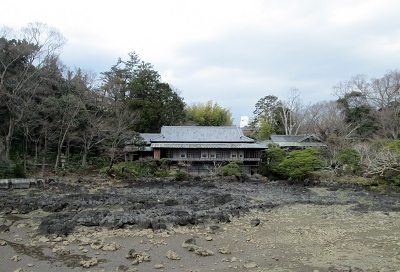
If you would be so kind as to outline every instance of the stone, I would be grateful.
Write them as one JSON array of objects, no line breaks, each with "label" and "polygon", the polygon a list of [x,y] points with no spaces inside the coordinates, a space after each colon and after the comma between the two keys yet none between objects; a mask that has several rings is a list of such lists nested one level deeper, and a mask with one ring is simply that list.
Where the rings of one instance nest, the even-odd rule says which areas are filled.
[{"label": "stone", "polygon": [[92,258],[88,260],[82,260],[80,263],[80,265],[84,267],[84,268],[88,268],[98,265],[98,259],[94,257],[95,258]]},{"label": "stone", "polygon": [[52,241],[56,242],[60,242],[63,241],[63,238],[59,236]]},{"label": "stone", "polygon": [[186,240],[185,240],[183,244],[182,245],[183,248],[186,248],[192,245],[196,245],[196,239],[194,238],[190,238]]},{"label": "stone", "polygon": [[47,243],[50,242],[50,239],[46,237],[42,236],[44,237],[40,237],[39,240],[39,242],[43,243]]},{"label": "stone", "polygon": [[10,230],[9,226],[5,225],[0,225],[0,232],[9,232]]},{"label": "stone", "polygon": [[197,247],[194,251],[195,254],[200,256],[207,257],[205,256],[210,256],[214,255],[213,251],[200,247]]},{"label": "stone", "polygon": [[214,234],[220,231],[222,229],[218,226],[215,225],[211,226],[210,227],[210,233],[213,233]]},{"label": "stone", "polygon": [[247,269],[256,268],[258,265],[253,261],[248,261],[242,266],[245,266],[243,267]]},{"label": "stone", "polygon": [[231,250],[230,250],[226,247],[222,247],[224,248],[219,248],[218,251],[219,253],[224,254],[231,254]]},{"label": "stone", "polygon": [[160,269],[164,268],[164,265],[162,264],[157,264],[153,267],[156,269]]},{"label": "stone", "polygon": [[180,256],[174,251],[173,250],[169,250],[166,254],[166,257],[171,260],[180,260]]},{"label": "stone", "polygon": [[20,256],[18,255],[13,255],[15,256],[11,257],[11,260],[15,262],[17,262],[21,260]]},{"label": "stone", "polygon": [[104,244],[100,241],[96,241],[92,243],[91,243],[90,247],[95,250],[97,250],[102,249],[103,245]]},{"label": "stone", "polygon": [[254,227],[259,226],[261,221],[259,220],[261,219],[255,218],[253,219],[252,219],[250,223],[252,227]]},{"label": "stone", "polygon": [[102,249],[104,251],[115,251],[119,249],[120,247],[121,249],[121,245],[118,244],[114,242],[103,246]]},{"label": "stone", "polygon": [[151,258],[149,254],[145,252],[137,252],[133,249],[131,249],[126,256],[127,259],[131,259],[133,265],[136,265],[143,262],[150,262],[151,260]]},{"label": "stone", "polygon": [[68,255],[70,254],[70,250],[68,249],[64,246],[57,246],[56,244],[52,250],[52,252],[57,254],[60,255]]}]

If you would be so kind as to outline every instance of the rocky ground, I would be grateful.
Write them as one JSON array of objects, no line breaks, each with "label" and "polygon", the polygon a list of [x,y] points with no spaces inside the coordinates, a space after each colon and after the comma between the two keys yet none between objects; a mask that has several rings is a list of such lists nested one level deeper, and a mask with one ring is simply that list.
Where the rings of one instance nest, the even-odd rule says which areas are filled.
[{"label": "rocky ground", "polygon": [[60,180],[44,184],[38,188],[0,190],[0,271],[233,271],[400,271],[400,193],[390,190],[383,191],[331,183],[307,184],[290,184],[286,182],[267,182],[254,179],[242,182],[224,180],[179,182],[158,179],[134,181],[115,181],[93,178],[70,180]]}]

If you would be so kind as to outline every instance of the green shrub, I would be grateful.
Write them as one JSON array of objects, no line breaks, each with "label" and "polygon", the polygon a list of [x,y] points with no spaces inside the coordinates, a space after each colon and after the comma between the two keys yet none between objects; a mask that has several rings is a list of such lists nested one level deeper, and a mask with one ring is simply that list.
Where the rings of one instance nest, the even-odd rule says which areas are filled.
[{"label": "green shrub", "polygon": [[12,165],[8,162],[4,161],[0,161],[0,178],[10,178],[12,175]]},{"label": "green shrub", "polygon": [[314,170],[323,166],[324,162],[320,160],[317,156],[319,155],[319,151],[312,148],[308,148],[304,150],[297,150],[293,151],[287,155],[283,161],[278,164],[279,173],[281,173],[285,176],[289,178],[298,179],[302,180],[307,178],[311,175]]},{"label": "green shrub", "polygon": [[176,181],[185,181],[189,180],[189,173],[185,171],[181,170],[177,170],[179,171],[176,171],[175,176]]},{"label": "green shrub", "polygon": [[338,160],[339,164],[342,165],[342,170],[346,173],[353,173],[353,174],[357,172],[361,169],[360,164],[361,155],[353,148],[341,148],[343,149],[339,149]]},{"label": "green shrub", "polygon": [[171,176],[171,173],[168,171],[157,171],[153,174],[157,177],[167,177]]},{"label": "green shrub", "polygon": [[274,146],[270,145],[268,151],[267,149],[265,153],[263,156],[262,160],[262,164],[260,165],[259,172],[261,175],[266,176],[273,179],[278,179],[282,177],[279,167],[278,168],[279,163],[283,161],[287,153],[278,146]]},{"label": "green shrub", "polygon": [[171,162],[171,160],[167,158],[163,158],[159,160],[160,168],[164,170],[165,170],[169,169]]},{"label": "green shrub", "polygon": [[399,186],[400,186],[400,175],[396,175],[398,176],[393,177],[393,181],[394,185]]},{"label": "green shrub", "polygon": [[25,173],[23,165],[20,163],[16,163],[14,164],[10,162],[0,161],[0,178],[26,178],[26,173]]},{"label": "green shrub", "polygon": [[242,174],[240,170],[240,166],[239,163],[235,162],[229,162],[229,163],[221,167],[221,169],[223,176],[233,176],[237,178],[237,179],[241,179],[242,178]]},{"label": "green shrub", "polygon": [[157,165],[153,162],[134,162],[128,161],[130,162],[124,162],[116,164],[114,164],[110,170],[108,166],[101,169],[99,173],[105,173],[112,176],[119,178],[126,178],[139,176],[143,177],[150,176],[154,176],[157,171]]},{"label": "green shrub", "polygon": [[26,175],[23,165],[19,163],[15,164],[12,171],[13,173],[13,177],[16,178],[26,178]]}]

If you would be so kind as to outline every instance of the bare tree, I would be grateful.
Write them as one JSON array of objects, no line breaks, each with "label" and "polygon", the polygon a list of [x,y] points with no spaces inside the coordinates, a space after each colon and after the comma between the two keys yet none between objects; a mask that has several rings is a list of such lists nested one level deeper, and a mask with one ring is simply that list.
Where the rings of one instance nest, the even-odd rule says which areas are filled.
[{"label": "bare tree", "polygon": [[319,135],[320,138],[325,141],[334,133],[338,134],[345,138],[349,137],[350,132],[348,127],[345,122],[345,117],[344,113],[340,109],[338,103],[335,101],[323,101],[311,105],[305,109],[304,114],[304,123],[303,127],[301,131],[304,133],[313,133]]},{"label": "bare tree", "polygon": [[82,168],[87,167],[87,158],[91,150],[96,146],[102,143],[107,140],[107,116],[105,98],[98,94],[93,90],[86,98],[86,103],[90,104],[88,105],[82,113],[85,125],[82,131],[78,131],[78,136],[83,146],[82,162],[81,164]]},{"label": "bare tree", "polygon": [[382,176],[389,171],[400,173],[400,168],[399,170],[400,162],[400,154],[397,152],[386,147],[387,146],[375,147],[368,143],[359,143],[354,147],[361,156],[360,162],[365,166],[365,175],[377,175]]},{"label": "bare tree", "polygon": [[57,55],[65,42],[65,38],[56,30],[41,23],[30,23],[27,27],[23,28],[18,32],[13,32],[10,28],[5,28],[0,31],[4,36],[0,40],[0,100],[6,108],[8,112],[8,128],[5,135],[5,159],[9,160],[12,139],[17,125],[18,125],[26,113],[26,105],[30,103],[40,83],[39,76],[39,71],[47,64],[46,60]]},{"label": "bare tree", "polygon": [[[368,81],[366,75],[358,75],[347,81],[341,82],[333,87],[334,92],[338,97],[343,109],[347,116],[347,123],[352,125],[355,131],[358,130],[370,132],[373,131],[378,137],[388,137],[396,140],[400,135],[400,73],[397,71],[390,71],[381,78],[372,79]],[[370,138],[372,133],[364,133]]]},{"label": "bare tree", "polygon": [[365,89],[365,94],[371,102],[373,106],[380,110],[393,106],[394,103],[400,103],[400,73],[397,71],[390,71],[381,78],[371,80],[370,88]]},{"label": "bare tree", "polygon": [[138,119],[137,115],[128,109],[127,106],[120,101],[112,101],[112,103],[109,107],[110,110],[109,115],[106,120],[106,127],[105,125],[106,133],[106,138],[104,142],[104,146],[106,149],[106,153],[109,158],[109,167],[110,171],[115,162],[120,156],[124,155],[123,150],[126,142],[132,138],[133,132],[131,130],[132,126]]},{"label": "bare tree", "polygon": [[58,169],[61,157],[64,152],[63,148],[71,133],[76,126],[78,121],[78,117],[83,109],[83,104],[80,98],[72,94],[68,94],[60,97],[61,98],[51,97],[44,101],[43,108],[44,108],[43,112],[47,114],[46,119],[52,120],[49,122],[50,128],[47,132],[50,133],[50,139],[57,143],[57,147],[56,158],[54,166],[55,173]]},{"label": "bare tree", "polygon": [[288,98],[286,100],[278,102],[278,107],[280,116],[283,122],[286,135],[297,135],[301,127],[304,118],[303,111],[303,107],[301,103],[299,89],[292,87],[289,92]]}]

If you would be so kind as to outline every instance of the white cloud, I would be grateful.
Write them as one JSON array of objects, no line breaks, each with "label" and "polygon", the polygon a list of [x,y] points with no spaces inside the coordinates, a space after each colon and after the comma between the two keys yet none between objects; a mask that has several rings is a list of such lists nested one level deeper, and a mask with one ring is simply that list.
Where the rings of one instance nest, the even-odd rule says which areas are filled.
[{"label": "white cloud", "polygon": [[13,28],[20,28],[30,22],[39,21],[57,28],[69,41],[61,57],[68,66],[94,70],[98,72],[107,70],[117,61],[118,57],[125,58],[129,52],[134,51],[145,61],[152,63],[166,81],[179,89],[186,102],[205,102],[211,100],[231,110],[237,122],[241,115],[252,115],[255,103],[263,96],[272,94],[283,97],[290,87],[295,86],[302,92],[304,101],[310,101],[331,99],[331,87],[339,81],[346,80],[357,74],[364,73],[371,77],[379,77],[400,63],[400,30],[398,26],[398,15],[400,11],[400,2],[393,0],[325,0],[285,0],[281,1],[265,0],[152,0],[76,1],[22,0],[3,3],[0,25],[7,25]]}]

